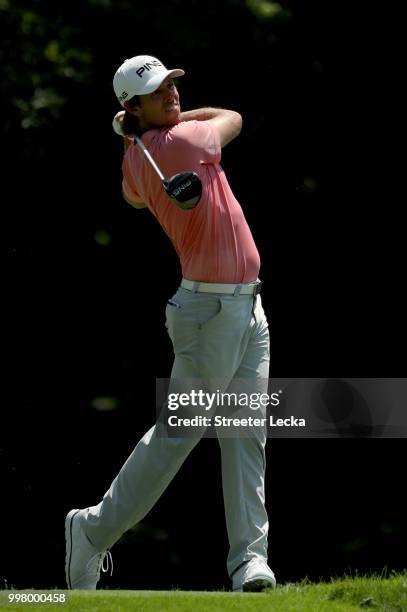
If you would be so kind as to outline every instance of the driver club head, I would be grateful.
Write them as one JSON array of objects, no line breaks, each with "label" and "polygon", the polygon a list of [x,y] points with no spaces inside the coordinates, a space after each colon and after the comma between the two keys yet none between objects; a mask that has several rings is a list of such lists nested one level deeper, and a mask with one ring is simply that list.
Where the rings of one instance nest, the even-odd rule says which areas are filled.
[{"label": "driver club head", "polygon": [[184,173],[179,173],[163,181],[163,186],[166,193],[176,204],[179,208],[186,210],[193,209],[198,203],[202,194],[202,184],[198,175],[194,172],[182,172]]}]

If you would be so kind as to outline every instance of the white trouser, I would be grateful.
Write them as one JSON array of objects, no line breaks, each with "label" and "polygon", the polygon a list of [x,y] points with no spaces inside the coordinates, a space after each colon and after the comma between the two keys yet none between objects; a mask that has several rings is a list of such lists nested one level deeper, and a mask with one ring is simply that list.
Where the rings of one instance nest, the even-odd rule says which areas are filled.
[{"label": "white trouser", "polygon": [[[174,348],[175,358],[170,379],[197,378],[221,382],[223,389],[217,388],[221,392],[232,389],[234,379],[256,379],[256,391],[267,392],[267,381],[269,373],[269,331],[260,296],[195,293],[180,287],[171,300],[180,306],[168,304],[166,310],[166,326]],[[167,487],[200,437],[160,437],[154,425],[138,443],[99,504],[88,509],[83,518],[83,527],[89,539],[97,549],[104,550],[111,547],[123,533],[143,519]],[[230,549],[227,562],[229,575],[245,561],[256,556],[267,558],[268,519],[264,503],[266,426],[253,428],[249,437],[218,437],[221,451],[223,496]]]}]

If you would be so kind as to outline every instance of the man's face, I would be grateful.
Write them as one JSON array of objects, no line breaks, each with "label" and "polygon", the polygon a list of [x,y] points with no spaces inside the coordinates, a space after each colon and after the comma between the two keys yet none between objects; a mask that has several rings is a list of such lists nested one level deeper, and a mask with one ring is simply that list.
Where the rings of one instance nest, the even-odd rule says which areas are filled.
[{"label": "man's face", "polygon": [[140,96],[140,100],[141,106],[136,107],[128,111],[138,117],[140,128],[146,130],[151,128],[177,124],[179,121],[180,110],[179,95],[172,78],[166,78],[159,88],[150,94]]}]

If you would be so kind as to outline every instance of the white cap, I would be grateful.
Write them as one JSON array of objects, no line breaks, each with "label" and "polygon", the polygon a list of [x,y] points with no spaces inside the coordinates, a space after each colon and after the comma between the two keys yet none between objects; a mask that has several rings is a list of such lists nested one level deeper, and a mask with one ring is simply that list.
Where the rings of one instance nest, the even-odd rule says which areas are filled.
[{"label": "white cap", "polygon": [[139,55],[125,61],[115,73],[113,81],[113,87],[116,95],[121,105],[124,106],[124,102],[136,95],[145,95],[154,92],[168,76],[176,77],[185,75],[184,69],[176,69],[168,70],[157,58],[147,55]]}]

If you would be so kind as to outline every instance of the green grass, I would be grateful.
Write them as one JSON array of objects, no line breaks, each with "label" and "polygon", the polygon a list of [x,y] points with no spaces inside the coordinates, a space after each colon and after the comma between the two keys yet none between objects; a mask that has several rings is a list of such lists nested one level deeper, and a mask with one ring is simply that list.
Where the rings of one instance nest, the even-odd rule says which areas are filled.
[{"label": "green grass", "polygon": [[68,593],[68,603],[58,605],[48,604],[43,605],[25,604],[14,605],[6,603],[7,592],[0,592],[0,610],[20,612],[24,609],[41,609],[46,611],[109,612],[124,612],[137,610],[137,612],[221,612],[228,611],[255,612],[259,611],[286,612],[350,612],[364,610],[371,610],[377,612],[407,612],[407,573],[399,574],[393,573],[391,577],[385,578],[375,575],[367,577],[346,577],[328,582],[312,583],[307,580],[278,586],[275,590],[257,594],[221,592],[165,591],[127,591],[103,590],[90,592],[78,591],[57,591]]}]

